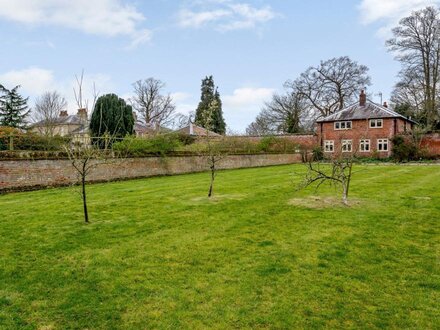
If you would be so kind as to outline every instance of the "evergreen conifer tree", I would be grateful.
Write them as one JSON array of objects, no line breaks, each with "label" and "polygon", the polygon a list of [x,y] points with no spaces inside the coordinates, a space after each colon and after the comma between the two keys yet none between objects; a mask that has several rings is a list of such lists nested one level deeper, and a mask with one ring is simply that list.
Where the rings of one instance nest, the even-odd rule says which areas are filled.
[{"label": "evergreen conifer tree", "polygon": [[0,84],[0,93],[3,93],[0,96],[0,126],[7,126],[22,129],[26,127],[26,118],[29,114],[30,110],[27,104],[29,98],[24,98],[18,93],[19,85],[10,90],[6,89],[3,85]]},{"label": "evergreen conifer tree", "polygon": [[[202,80],[201,91],[201,99],[197,108],[195,118],[195,123],[198,125],[206,128],[204,124],[207,111],[211,111],[212,118],[211,119],[212,127],[212,131],[219,134],[225,134],[226,130],[226,125],[223,116],[222,108],[222,104],[218,90],[215,86],[214,81],[212,76],[207,77]],[[216,100],[216,109],[212,110],[213,109],[209,110],[213,100]]]},{"label": "evergreen conifer tree", "polygon": [[[115,94],[107,94],[98,98],[93,111],[90,123],[90,129],[93,137],[102,137],[106,135],[112,138],[121,138],[127,135],[133,134],[134,123],[134,119],[131,105],[127,105],[124,99],[120,98]],[[98,143],[102,146],[104,143]]]}]

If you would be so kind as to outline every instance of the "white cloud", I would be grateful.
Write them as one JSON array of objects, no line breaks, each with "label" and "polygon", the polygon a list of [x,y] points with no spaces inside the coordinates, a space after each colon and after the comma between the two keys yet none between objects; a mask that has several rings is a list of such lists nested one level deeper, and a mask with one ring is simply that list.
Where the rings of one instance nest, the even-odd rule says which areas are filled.
[{"label": "white cloud", "polygon": [[265,101],[269,99],[276,90],[269,88],[253,88],[245,87],[243,88],[238,88],[233,91],[232,95],[227,95],[223,97],[224,108],[228,108],[235,109],[239,111],[249,111],[258,112]]},{"label": "white cloud", "polygon": [[134,7],[123,3],[121,0],[13,0],[0,0],[0,17],[12,21],[34,26],[45,25],[63,27],[81,31],[85,33],[110,37],[121,36],[128,36],[132,40],[132,44],[136,45],[149,40],[151,36],[151,31],[139,27],[145,20],[145,16]]},{"label": "white cloud", "polygon": [[413,11],[418,10],[430,5],[440,5],[440,0],[363,0],[359,6],[359,10],[361,14],[361,19],[364,24],[369,24],[379,22],[383,25],[378,32],[379,36],[385,37],[389,37],[390,33],[392,27],[397,25],[398,21],[402,18],[408,15]]},{"label": "white cloud", "polygon": [[[20,70],[13,70],[0,74],[0,81],[5,87],[9,89],[19,85],[21,86],[20,93],[25,97],[30,96],[30,103],[31,108],[35,99],[45,92],[55,90],[65,97],[68,102],[69,113],[76,113],[77,106],[72,88],[77,87],[74,75],[72,75],[72,79],[62,80],[58,80],[52,71],[47,69],[36,67],[31,67]],[[96,91],[101,95],[112,91],[111,77],[105,74],[84,74],[83,81],[83,96],[84,100],[89,100],[89,108],[93,100],[93,83],[96,87]]]},{"label": "white cloud", "polygon": [[265,101],[269,101],[276,89],[268,88],[262,88],[242,87],[234,90],[231,95],[226,95],[222,97],[224,115],[228,128],[229,129],[236,133],[244,133],[246,126],[253,121],[260,111]]},{"label": "white cloud", "polygon": [[14,70],[1,74],[0,75],[0,82],[7,88],[12,88],[20,84],[24,92],[33,95],[38,95],[51,90],[55,89],[56,85],[54,79],[53,72],[49,70],[43,69],[36,67],[31,67],[26,69],[20,70]]},{"label": "white cloud", "polygon": [[183,92],[174,92],[176,93],[171,93],[170,97],[171,96],[174,102],[182,102],[186,101],[191,98],[191,94]]},{"label": "white cloud", "polygon": [[197,107],[197,104],[192,95],[188,93],[184,92],[174,92],[176,93],[171,93],[171,96],[173,100],[176,105],[176,108],[177,112],[187,115],[188,115],[193,112],[194,112]]},{"label": "white cloud", "polygon": [[205,24],[216,21],[220,20],[220,19],[231,15],[231,12],[224,10],[214,10],[210,11],[194,12],[190,10],[186,9],[182,9],[179,13],[179,25],[182,27],[190,27],[197,28]]},{"label": "white cloud", "polygon": [[266,6],[259,8],[254,7],[247,3],[238,3],[232,0],[218,0],[205,2],[195,1],[191,9],[187,8],[182,9],[178,14],[178,22],[181,27],[188,28],[198,28],[204,26],[211,26],[220,31],[228,31],[235,30],[252,29],[275,18],[277,15],[270,6]]}]

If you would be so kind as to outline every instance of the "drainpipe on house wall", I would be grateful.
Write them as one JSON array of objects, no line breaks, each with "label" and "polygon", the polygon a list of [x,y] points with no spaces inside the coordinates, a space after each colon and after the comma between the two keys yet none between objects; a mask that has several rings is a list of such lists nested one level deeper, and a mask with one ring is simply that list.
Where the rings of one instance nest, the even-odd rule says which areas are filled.
[{"label": "drainpipe on house wall", "polygon": [[320,147],[323,148],[323,124],[321,121],[320,126]]}]

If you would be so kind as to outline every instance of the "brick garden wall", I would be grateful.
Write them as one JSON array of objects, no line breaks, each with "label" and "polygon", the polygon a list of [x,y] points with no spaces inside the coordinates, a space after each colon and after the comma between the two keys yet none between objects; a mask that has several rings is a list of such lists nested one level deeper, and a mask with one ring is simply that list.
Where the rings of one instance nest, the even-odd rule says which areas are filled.
[{"label": "brick garden wall", "polygon": [[440,157],[440,133],[431,133],[433,134],[428,134],[423,137],[421,141],[421,148],[426,150],[428,154],[434,157]]},{"label": "brick garden wall", "polygon": [[[208,170],[206,158],[201,156],[189,156],[185,157],[156,157],[121,159],[116,159],[101,164],[95,168],[88,178],[88,182],[97,182],[166,175],[200,172]],[[68,185],[76,182],[77,174],[68,160],[2,160],[0,164],[0,193],[13,190],[23,190]],[[300,162],[302,157],[298,154],[263,154],[259,155],[231,155],[224,158],[219,164],[220,169],[229,169],[266,166],[287,164]]]},{"label": "brick garden wall", "polygon": [[[275,137],[280,139],[284,139],[292,143],[298,144],[300,146],[307,149],[312,149],[318,144],[318,140],[316,135],[310,134],[297,134],[295,135],[289,135],[275,136]],[[256,136],[244,136],[240,138],[242,138],[247,139],[253,142],[259,143],[264,137]]]}]

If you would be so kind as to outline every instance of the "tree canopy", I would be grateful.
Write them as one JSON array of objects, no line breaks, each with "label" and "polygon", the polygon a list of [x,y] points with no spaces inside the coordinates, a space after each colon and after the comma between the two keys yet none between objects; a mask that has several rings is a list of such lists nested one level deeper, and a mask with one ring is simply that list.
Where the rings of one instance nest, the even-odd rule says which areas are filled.
[{"label": "tree canopy", "polygon": [[[220,96],[218,89],[215,85],[212,75],[202,80],[201,91],[201,99],[198,106],[196,110],[195,119],[196,124],[205,128],[206,119],[206,115],[210,114],[211,118],[210,119],[211,130],[219,134],[225,134],[226,130],[226,124],[223,117],[222,104]],[[211,108],[215,104],[215,109]],[[215,100],[217,102],[212,102]]]},{"label": "tree canopy", "polygon": [[3,95],[0,95],[0,126],[7,126],[22,129],[26,127],[26,119],[30,112],[30,110],[27,104],[29,98],[24,98],[18,93],[19,85],[14,87],[13,89],[9,90],[0,84],[0,93]]},{"label": "tree canopy", "polygon": [[409,110],[412,117],[429,129],[440,127],[439,93],[440,71],[440,11],[434,7],[427,7],[424,9],[414,12],[409,16],[401,19],[397,27],[392,30],[393,34],[393,38],[389,39],[386,44],[389,50],[396,54],[396,59],[401,62],[402,68],[399,76],[400,80],[395,86],[392,96],[392,101],[398,106],[404,105]]},{"label": "tree canopy", "polygon": [[321,61],[319,65],[310,67],[295,80],[286,82],[286,85],[290,87],[298,93],[306,98],[309,105],[318,111],[321,116],[326,116],[342,109],[357,98],[359,91],[372,84],[370,78],[367,74],[369,70],[367,66],[359,64],[355,61],[351,60],[348,56],[337,57],[325,61]]},{"label": "tree canopy", "polygon": [[115,94],[106,94],[97,99],[91,118],[90,125],[90,129],[93,137],[101,137],[106,134],[113,138],[118,137],[123,137],[127,135],[133,134],[134,122],[132,107],[126,104],[125,100],[119,97]]}]

